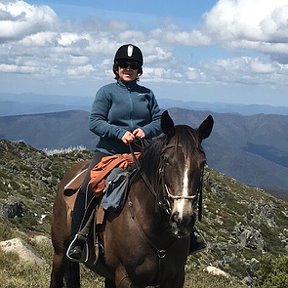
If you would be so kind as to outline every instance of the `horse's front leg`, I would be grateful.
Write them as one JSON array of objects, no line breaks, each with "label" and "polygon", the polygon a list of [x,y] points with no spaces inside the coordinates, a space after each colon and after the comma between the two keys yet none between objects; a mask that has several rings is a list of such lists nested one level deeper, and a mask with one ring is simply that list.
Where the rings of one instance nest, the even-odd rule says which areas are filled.
[{"label": "horse's front leg", "polygon": [[178,272],[177,274],[171,273],[162,279],[162,280],[160,284],[160,288],[183,288],[184,286],[185,278],[185,274],[184,269],[179,271]]},{"label": "horse's front leg", "polygon": [[135,288],[132,283],[130,279],[126,270],[123,265],[120,264],[116,269],[115,274],[115,278],[116,288]]},{"label": "horse's front leg", "polygon": [[115,281],[113,280],[107,279],[106,277],[105,282],[105,288],[116,288],[115,283]]},{"label": "horse's front leg", "polygon": [[80,264],[66,259],[64,260],[67,262],[64,276],[65,282],[67,288],[80,288]]},{"label": "horse's front leg", "polygon": [[63,263],[63,259],[64,255],[59,255],[55,253],[54,252],[52,270],[51,277],[50,288],[62,288],[63,286],[63,281],[65,270],[65,263]]}]

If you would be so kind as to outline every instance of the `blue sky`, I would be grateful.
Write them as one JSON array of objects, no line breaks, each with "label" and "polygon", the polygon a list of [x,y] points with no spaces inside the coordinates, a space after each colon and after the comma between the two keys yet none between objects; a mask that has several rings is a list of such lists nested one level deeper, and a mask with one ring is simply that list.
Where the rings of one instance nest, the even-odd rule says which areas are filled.
[{"label": "blue sky", "polygon": [[0,93],[25,93],[85,96],[94,96],[99,87],[114,80],[111,68],[115,51],[121,44],[132,43],[140,47],[144,55],[144,72],[139,83],[152,89],[157,98],[167,98],[192,101],[238,103],[247,104],[267,104],[277,106],[288,106],[288,0],[222,0],[216,1],[206,0],[168,1],[160,0],[132,1],[128,0],[116,1],[101,0],[93,1],[30,1],[0,0]]}]

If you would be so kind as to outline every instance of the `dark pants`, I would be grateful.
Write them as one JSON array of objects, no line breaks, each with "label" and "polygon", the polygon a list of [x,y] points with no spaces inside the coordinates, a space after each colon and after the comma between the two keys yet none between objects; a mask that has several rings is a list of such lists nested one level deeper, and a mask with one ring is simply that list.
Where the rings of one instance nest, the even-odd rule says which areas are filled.
[{"label": "dark pants", "polygon": [[90,172],[94,166],[100,162],[102,158],[103,157],[108,155],[97,151],[96,151],[92,158],[83,181],[81,185],[80,189],[76,198],[73,212],[71,230],[71,239],[73,239],[80,229],[81,223],[87,207],[90,202],[95,195],[93,191],[89,188],[90,176]]}]

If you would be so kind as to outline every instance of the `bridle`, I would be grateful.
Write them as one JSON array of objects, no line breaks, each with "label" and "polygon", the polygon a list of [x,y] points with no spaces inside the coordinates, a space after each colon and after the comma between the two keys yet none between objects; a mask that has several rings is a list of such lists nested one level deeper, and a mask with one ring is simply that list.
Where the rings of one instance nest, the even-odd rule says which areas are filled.
[{"label": "bridle", "polygon": [[[169,144],[171,145],[166,145],[162,150],[161,154],[161,158],[160,162],[159,171],[160,186],[162,187],[162,193],[158,193],[158,195],[162,194],[162,200],[159,201],[159,205],[160,203],[162,204],[162,208],[164,208],[168,214],[169,215],[171,215],[172,211],[172,209],[170,199],[175,200],[182,200],[180,199],[188,200],[192,200],[192,204],[194,209],[196,209],[198,202],[198,219],[201,220],[202,216],[202,198],[203,178],[204,172],[205,162],[201,164],[200,179],[199,185],[198,186],[194,195],[175,195],[170,192],[168,186],[165,182],[165,165],[166,167],[165,150],[166,150],[170,148],[174,148],[175,150],[175,145]],[[181,149],[182,149],[180,143],[176,146]],[[201,153],[205,154],[203,150],[204,149],[201,149]]]},{"label": "bridle", "polygon": [[[204,162],[201,166],[200,177],[200,181],[198,186],[194,195],[174,195],[170,192],[168,187],[165,181],[165,168],[166,162],[165,155],[165,151],[170,148],[175,148],[175,145],[169,144],[165,145],[162,149],[160,157],[160,163],[158,171],[159,178],[158,183],[160,188],[156,192],[145,173],[142,171],[140,163],[138,159],[135,155],[134,150],[129,143],[129,148],[131,153],[137,169],[139,172],[144,182],[148,188],[151,193],[155,196],[157,205],[156,204],[156,209],[160,208],[166,211],[166,212],[170,217],[172,213],[171,200],[179,200],[183,199],[188,200],[192,200],[192,204],[194,209],[196,209],[198,203],[198,219],[201,220],[202,216],[202,192],[203,184],[204,166]],[[181,144],[178,144],[177,147],[181,148]],[[201,148],[201,153],[205,154]]]}]

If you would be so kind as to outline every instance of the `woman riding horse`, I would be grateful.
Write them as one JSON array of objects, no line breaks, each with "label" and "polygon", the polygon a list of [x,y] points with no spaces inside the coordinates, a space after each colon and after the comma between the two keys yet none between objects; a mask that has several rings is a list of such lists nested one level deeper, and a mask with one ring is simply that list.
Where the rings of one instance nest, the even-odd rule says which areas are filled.
[{"label": "woman riding horse", "polygon": [[[141,51],[137,46],[130,44],[120,46],[115,55],[114,60],[113,71],[115,75],[116,83],[112,83],[100,88],[96,95],[89,118],[89,127],[91,131],[100,137],[96,150],[88,168],[86,175],[76,199],[73,214],[71,232],[71,241],[66,254],[68,259],[75,261],[81,261],[83,249],[85,247],[86,239],[78,233],[80,226],[84,227],[83,218],[85,211],[94,195],[88,184],[90,180],[90,171],[104,156],[116,154],[129,153],[128,144],[131,144],[134,151],[140,151],[139,145],[133,145],[139,139],[151,139],[161,133],[160,120],[161,114],[156,100],[152,91],[145,87],[138,85],[137,82],[142,74],[143,56]],[[205,243],[197,241],[193,228],[191,231],[191,252],[201,250],[205,248]]]},{"label": "woman riding horse", "polygon": [[[201,202],[201,194],[204,167],[206,158],[201,145],[202,140],[210,135],[213,125],[213,118],[209,115],[196,130],[186,125],[175,125],[166,110],[161,117],[161,127],[165,135],[152,141],[150,145],[143,150],[139,159],[139,172],[130,180],[128,194],[121,213],[116,216],[108,213],[105,223],[105,227],[100,234],[101,242],[103,249],[103,256],[95,263],[93,258],[84,264],[97,274],[105,277],[105,288],[143,288],[149,286],[155,286],[161,288],[183,288],[185,276],[185,266],[190,247],[189,239],[191,229],[194,224],[194,215],[197,204]],[[50,288],[62,288],[65,280],[66,287],[73,288],[80,288],[79,263],[67,260],[65,256],[70,232],[70,210],[64,199],[63,187],[83,169],[84,164],[79,163],[64,175],[63,179],[60,183],[53,208],[52,225],[52,239],[54,250],[53,265]]]}]

